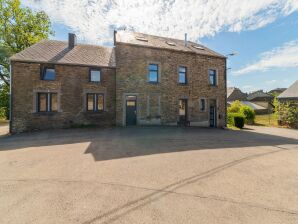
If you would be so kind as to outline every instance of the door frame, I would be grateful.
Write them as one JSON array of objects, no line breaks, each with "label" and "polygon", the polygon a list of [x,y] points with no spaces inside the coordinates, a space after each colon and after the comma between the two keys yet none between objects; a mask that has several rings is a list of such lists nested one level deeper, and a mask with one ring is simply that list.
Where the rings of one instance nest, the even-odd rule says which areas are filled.
[{"label": "door frame", "polygon": [[215,109],[214,125],[213,127],[216,127],[214,128],[218,127],[218,102],[217,98],[212,98],[208,99],[208,119],[209,127],[211,127],[210,124],[210,108],[212,99],[214,102],[215,100],[215,104],[213,105]]},{"label": "door frame", "polygon": [[122,117],[122,126],[126,127],[126,100],[127,96],[135,96],[136,98],[136,125],[138,125],[139,121],[139,113],[138,96],[140,94],[136,93],[125,93],[123,94],[122,107],[123,112]]},{"label": "door frame", "polygon": [[188,119],[188,107],[189,101],[188,103],[188,98],[179,98],[178,101],[178,117],[179,117],[178,121],[182,121],[180,119],[179,111],[179,107],[180,105],[179,106],[180,100],[186,101],[185,102],[185,121],[189,120]]}]

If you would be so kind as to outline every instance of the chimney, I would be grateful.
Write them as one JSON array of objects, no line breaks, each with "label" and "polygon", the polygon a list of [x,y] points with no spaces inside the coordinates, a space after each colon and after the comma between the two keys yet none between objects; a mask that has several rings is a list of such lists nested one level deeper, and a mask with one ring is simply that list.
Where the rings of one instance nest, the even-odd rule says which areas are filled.
[{"label": "chimney", "polygon": [[68,36],[68,47],[70,48],[74,48],[74,46],[75,46],[77,41],[76,40],[76,35],[73,33],[69,33]]},{"label": "chimney", "polygon": [[114,30],[114,46],[116,46],[116,38],[117,30]]},{"label": "chimney", "polygon": [[185,33],[185,37],[184,44],[186,48],[187,46],[187,33]]}]

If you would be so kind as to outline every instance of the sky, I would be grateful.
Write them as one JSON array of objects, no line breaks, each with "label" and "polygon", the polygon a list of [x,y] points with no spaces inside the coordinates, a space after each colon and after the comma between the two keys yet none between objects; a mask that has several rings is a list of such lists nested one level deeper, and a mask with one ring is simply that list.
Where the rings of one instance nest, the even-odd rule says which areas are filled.
[{"label": "sky", "polygon": [[113,38],[113,29],[123,29],[163,36],[183,39],[186,32],[190,40],[200,43],[224,55],[237,51],[237,54],[228,58],[228,86],[237,87],[246,92],[256,91],[262,89],[266,91],[280,87],[287,87],[298,79],[298,0],[162,0],[22,0],[22,5],[37,10],[44,10],[50,17],[55,35],[50,39],[67,40],[68,32],[74,32],[77,36],[79,42],[106,45],[111,46]]}]

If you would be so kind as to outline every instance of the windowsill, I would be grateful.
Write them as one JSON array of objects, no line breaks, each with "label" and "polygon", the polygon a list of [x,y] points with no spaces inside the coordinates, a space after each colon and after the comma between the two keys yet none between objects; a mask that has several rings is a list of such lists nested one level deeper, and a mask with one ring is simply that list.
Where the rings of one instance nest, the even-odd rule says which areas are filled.
[{"label": "windowsill", "polygon": [[53,80],[41,79],[41,81],[48,81],[46,82],[53,81],[58,81],[55,79]]},{"label": "windowsill", "polygon": [[210,87],[218,87],[218,85],[213,85],[209,84]]},{"label": "windowsill", "polygon": [[43,116],[55,115],[59,113],[58,111],[52,111],[50,112],[35,112],[32,114],[37,115],[45,115]]},{"label": "windowsill", "polygon": [[105,110],[100,110],[98,111],[85,111],[85,113],[92,114],[98,114],[106,112]]},{"label": "windowsill", "polygon": [[188,86],[188,83],[178,83],[178,86]]},{"label": "windowsill", "polygon": [[92,84],[98,84],[96,85],[101,84],[101,81],[90,81],[89,79],[89,83]]},{"label": "windowsill", "polygon": [[158,82],[150,82],[149,80],[148,84],[158,85],[160,83]]}]

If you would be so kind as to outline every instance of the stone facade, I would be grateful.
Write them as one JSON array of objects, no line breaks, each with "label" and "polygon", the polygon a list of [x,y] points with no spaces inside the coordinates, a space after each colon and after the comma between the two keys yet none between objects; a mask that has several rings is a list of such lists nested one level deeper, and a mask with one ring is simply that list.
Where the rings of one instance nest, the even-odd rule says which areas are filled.
[{"label": "stone facade", "polygon": [[[214,104],[217,109],[217,127],[223,127],[226,123],[226,89],[225,58],[202,55],[187,52],[175,51],[146,47],[142,47],[128,44],[116,43],[116,124],[120,126],[125,126],[125,97],[131,95],[135,95],[137,99],[137,124],[154,125],[158,124],[167,125],[176,125],[178,119],[179,99],[188,99],[188,116],[191,126],[209,126],[209,104]],[[159,64],[159,83],[153,84],[148,82],[148,66],[150,63]],[[178,66],[185,66],[187,69],[187,77],[188,83],[185,85],[178,84]],[[212,87],[209,83],[208,69],[216,70],[217,76],[217,85]],[[204,111],[200,111],[199,103],[200,99],[206,99],[206,106]]]},{"label": "stone facade", "polygon": [[[12,108],[11,131],[12,133],[38,129],[59,128],[63,128],[78,125],[87,125],[110,126],[115,125],[115,69],[111,68],[101,68],[101,82],[97,83],[89,82],[89,71],[90,67],[85,66],[65,65],[55,65],[56,75],[55,81],[47,81],[41,80],[41,64],[37,63],[32,63],[12,62]],[[37,92],[49,92],[58,93],[58,112],[37,112]],[[87,93],[100,93],[104,94],[104,112],[90,112],[86,110]]]},{"label": "stone facade", "polygon": [[[81,45],[73,48],[67,47],[66,43],[47,41],[34,46],[15,56],[11,62],[12,73],[11,122],[11,133],[38,129],[61,128],[84,125],[109,126],[126,126],[127,110],[133,113],[132,121],[139,125],[176,125],[180,118],[181,105],[187,105],[187,114],[184,121],[189,121],[191,126],[209,126],[214,120],[216,128],[226,126],[226,58],[215,53],[205,48],[205,54],[190,51],[185,45],[179,45],[176,50],[159,47],[137,45],[115,41],[115,47],[110,49]],[[38,112],[38,93],[46,93],[57,93],[58,108],[56,112]],[[94,112],[87,111],[87,93],[104,94],[104,110]],[[48,61],[52,61],[57,76],[54,81],[46,81],[41,79],[42,68],[47,65]],[[148,64],[158,64],[158,83],[148,83]],[[101,69],[101,82],[90,82],[89,77],[91,68]],[[44,62],[38,62],[37,55],[44,56],[41,52],[55,45],[56,46],[55,61],[53,62],[51,51],[44,51],[47,58],[43,58]],[[178,73],[180,65],[186,68],[187,84],[179,84],[179,77]],[[211,68],[216,74],[216,85],[210,85],[210,78],[208,72]],[[76,64],[81,62],[94,64],[97,58],[97,66],[93,67],[87,64]],[[131,104],[136,105],[135,109],[131,110]],[[154,37],[152,42],[159,40]],[[101,63],[108,65],[103,67]],[[206,106],[201,108],[202,103]],[[61,49],[66,47],[67,51]]]}]

